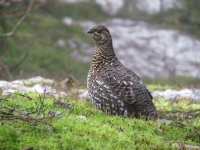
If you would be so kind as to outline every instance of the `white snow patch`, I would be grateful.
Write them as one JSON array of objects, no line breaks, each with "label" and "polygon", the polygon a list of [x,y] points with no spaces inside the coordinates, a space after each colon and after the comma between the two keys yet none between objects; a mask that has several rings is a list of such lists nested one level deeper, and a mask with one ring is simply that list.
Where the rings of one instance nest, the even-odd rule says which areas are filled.
[{"label": "white snow patch", "polygon": [[80,94],[79,97],[80,98],[89,98],[88,91],[86,89],[86,91]]},{"label": "white snow patch", "polygon": [[33,77],[29,79],[25,79],[12,81],[11,82],[7,81],[0,81],[0,86],[3,90],[3,95],[12,94],[10,93],[19,92],[17,91],[25,93],[30,92],[36,92],[41,94],[45,92],[46,93],[51,94],[55,96],[66,96],[67,94],[67,93],[60,91],[62,92],[59,92],[52,88],[52,86],[54,82],[54,80],[48,79],[43,78],[39,76],[35,77]]},{"label": "white snow patch", "polygon": [[97,4],[99,4],[105,12],[106,12],[111,15],[115,15],[123,6],[124,4],[124,0],[95,0]]},{"label": "white snow patch", "polygon": [[181,8],[183,7],[181,3],[179,2],[181,1],[175,0],[156,0],[152,1],[148,0],[136,0],[136,3],[135,4],[138,10],[139,9],[141,11],[147,12],[149,14],[154,14],[159,12],[163,10],[174,8]]},{"label": "white snow patch", "polygon": [[168,89],[164,91],[156,91],[152,92],[152,95],[155,97],[162,97],[169,100],[180,99],[186,98],[198,101],[200,101],[200,89],[188,89],[176,90]]}]

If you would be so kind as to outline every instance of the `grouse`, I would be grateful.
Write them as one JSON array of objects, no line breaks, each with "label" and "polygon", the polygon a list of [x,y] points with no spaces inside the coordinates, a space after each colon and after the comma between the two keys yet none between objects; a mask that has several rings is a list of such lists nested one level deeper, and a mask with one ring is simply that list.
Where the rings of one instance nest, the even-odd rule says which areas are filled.
[{"label": "grouse", "polygon": [[124,66],[118,59],[114,51],[112,43],[112,38],[109,31],[106,27],[102,25],[92,27],[88,32],[95,41],[95,50],[90,68],[88,73],[87,82],[88,93],[91,100],[95,107],[109,114],[114,115],[118,115],[126,117],[134,117],[139,118],[143,117],[147,119],[150,118],[157,118],[157,111],[152,101],[152,96],[148,90],[145,85],[137,75],[132,71]]}]

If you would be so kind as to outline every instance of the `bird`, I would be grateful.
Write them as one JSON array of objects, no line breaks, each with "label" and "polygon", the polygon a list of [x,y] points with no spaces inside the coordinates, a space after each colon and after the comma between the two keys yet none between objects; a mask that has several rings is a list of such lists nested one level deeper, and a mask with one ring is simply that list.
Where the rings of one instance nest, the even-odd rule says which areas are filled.
[{"label": "bird", "polygon": [[138,118],[153,119],[157,118],[157,110],[152,100],[153,98],[146,86],[138,76],[134,72],[123,65],[119,60],[116,55],[113,47],[112,38],[110,33],[108,29],[103,25],[96,25],[90,29],[87,33],[92,37],[95,42],[95,48],[94,53],[88,74],[87,79],[87,86],[89,98],[92,102],[95,107],[101,110],[107,114],[120,116],[127,117],[133,117]]}]

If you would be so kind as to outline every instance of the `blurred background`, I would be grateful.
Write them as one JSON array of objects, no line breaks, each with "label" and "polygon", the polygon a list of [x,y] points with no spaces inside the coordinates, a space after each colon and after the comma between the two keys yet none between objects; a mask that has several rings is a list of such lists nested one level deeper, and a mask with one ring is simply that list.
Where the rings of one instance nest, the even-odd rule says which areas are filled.
[{"label": "blurred background", "polygon": [[75,77],[78,81],[86,82],[87,74],[94,51],[94,41],[86,32],[95,25],[100,24],[106,25],[112,34],[115,51],[121,62],[141,77],[146,83],[173,84],[191,86],[200,86],[200,0],[156,0],[152,1],[146,0],[53,0],[0,0],[0,80],[10,80],[33,77],[34,76],[41,76],[54,79],[63,79],[71,75]]}]

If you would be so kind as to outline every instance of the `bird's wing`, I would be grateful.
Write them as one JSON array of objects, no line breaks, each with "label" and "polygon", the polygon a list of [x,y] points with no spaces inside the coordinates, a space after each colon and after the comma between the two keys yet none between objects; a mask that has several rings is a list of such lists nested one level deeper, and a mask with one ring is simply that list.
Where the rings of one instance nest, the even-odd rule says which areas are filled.
[{"label": "bird's wing", "polygon": [[127,70],[119,70],[115,68],[115,70],[108,70],[105,72],[104,72],[101,80],[105,83],[106,83],[107,87],[108,90],[112,91],[112,94],[116,97],[117,97],[121,100],[122,100],[128,104],[134,104],[136,101],[141,99],[141,95],[144,95],[146,100],[152,100],[152,96],[148,90],[147,90],[145,85],[136,74],[135,75],[132,71],[127,73]]},{"label": "bird's wing", "polygon": [[146,90],[149,95],[152,101],[153,97],[150,92],[146,87],[146,86],[138,76],[139,80],[139,82],[144,89]]}]

